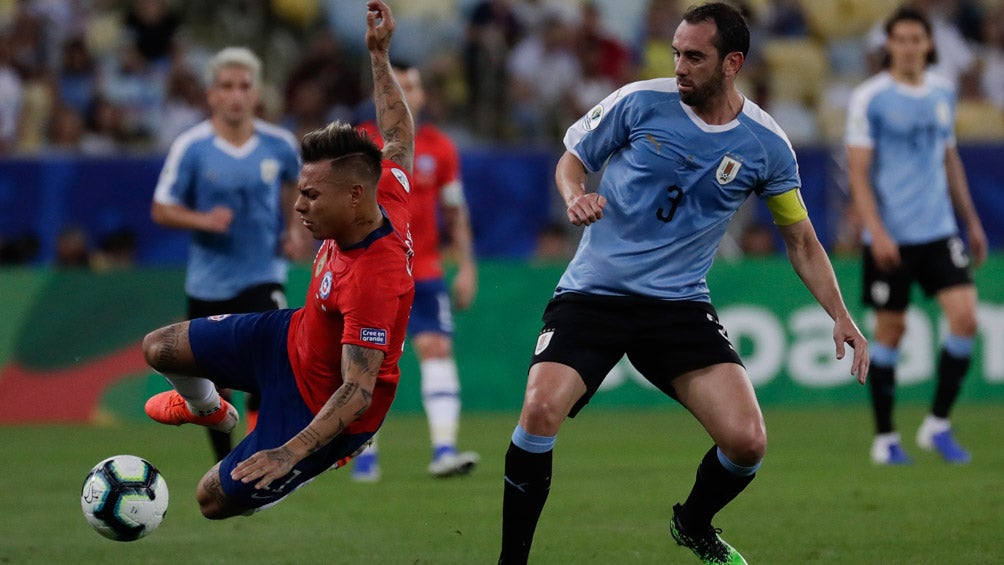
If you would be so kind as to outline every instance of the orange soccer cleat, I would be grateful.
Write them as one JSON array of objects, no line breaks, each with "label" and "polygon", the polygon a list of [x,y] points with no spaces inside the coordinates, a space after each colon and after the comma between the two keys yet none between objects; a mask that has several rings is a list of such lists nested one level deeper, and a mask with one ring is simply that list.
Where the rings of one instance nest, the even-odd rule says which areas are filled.
[{"label": "orange soccer cleat", "polygon": [[179,425],[187,423],[191,423],[207,427],[211,429],[226,433],[233,430],[239,419],[236,409],[225,399],[220,398],[220,408],[206,415],[198,416],[194,414],[183,397],[174,390],[156,394],[146,402],[145,409],[148,416],[158,422],[170,425]]}]

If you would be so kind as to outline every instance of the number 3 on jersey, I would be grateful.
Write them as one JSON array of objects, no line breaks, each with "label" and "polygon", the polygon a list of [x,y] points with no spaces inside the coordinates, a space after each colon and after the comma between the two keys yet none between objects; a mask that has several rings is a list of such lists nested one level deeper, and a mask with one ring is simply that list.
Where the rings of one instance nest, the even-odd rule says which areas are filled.
[{"label": "number 3 on jersey", "polygon": [[684,195],[683,191],[678,185],[673,185],[667,188],[668,198],[670,205],[667,212],[662,206],[656,212],[656,216],[661,222],[667,223],[672,220]]}]

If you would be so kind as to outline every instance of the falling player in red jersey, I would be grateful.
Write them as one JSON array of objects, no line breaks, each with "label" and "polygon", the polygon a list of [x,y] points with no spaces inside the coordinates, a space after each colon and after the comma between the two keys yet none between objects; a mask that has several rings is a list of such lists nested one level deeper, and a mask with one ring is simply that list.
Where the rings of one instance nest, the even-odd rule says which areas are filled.
[{"label": "falling player in red jersey", "polygon": [[[408,336],[420,364],[422,401],[427,416],[432,450],[428,471],[434,477],[449,477],[468,474],[480,460],[478,453],[456,449],[461,408],[460,382],[453,352],[451,297],[446,284],[441,253],[441,218],[450,242],[449,251],[458,266],[452,282],[453,305],[463,309],[470,306],[476,293],[477,277],[469,218],[461,182],[459,153],[447,135],[430,123],[422,123],[420,117],[426,101],[419,68],[394,60],[392,66],[408,105],[416,119],[414,186],[410,196],[409,206],[415,253],[414,263],[415,299],[408,327]],[[377,481],[380,475],[375,437],[370,447],[355,460],[352,477],[358,481]],[[377,125],[370,121],[358,126],[381,143]]]},{"label": "falling player in red jersey", "polygon": [[398,365],[414,294],[407,206],[414,150],[412,118],[389,63],[388,50],[395,24],[391,12],[381,0],[368,1],[366,44],[371,57],[378,125],[385,143],[382,151],[369,137],[346,124],[336,123],[305,135],[301,143],[302,165],[295,209],[313,237],[324,240],[315,260],[305,306],[299,309],[195,319],[158,329],[145,337],[143,347],[148,363],[167,378],[175,390],[153,396],[145,409],[154,420],[168,424],[194,423],[225,431],[236,424],[236,410],[216,393],[215,385],[261,394],[258,426],[225,458],[205,474],[196,490],[202,514],[211,519],[222,519],[267,508],[329,468],[337,468],[363,448],[382,423],[394,397],[400,375]]}]

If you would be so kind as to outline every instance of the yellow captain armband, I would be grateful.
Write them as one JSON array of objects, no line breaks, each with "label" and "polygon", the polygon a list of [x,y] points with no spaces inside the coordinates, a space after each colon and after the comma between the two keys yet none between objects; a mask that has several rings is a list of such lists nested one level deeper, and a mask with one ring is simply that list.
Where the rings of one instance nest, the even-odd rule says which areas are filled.
[{"label": "yellow captain armband", "polygon": [[786,226],[794,224],[808,217],[807,209],[801,197],[799,188],[796,188],[784,193],[766,198],[766,203],[776,225],[781,226]]}]

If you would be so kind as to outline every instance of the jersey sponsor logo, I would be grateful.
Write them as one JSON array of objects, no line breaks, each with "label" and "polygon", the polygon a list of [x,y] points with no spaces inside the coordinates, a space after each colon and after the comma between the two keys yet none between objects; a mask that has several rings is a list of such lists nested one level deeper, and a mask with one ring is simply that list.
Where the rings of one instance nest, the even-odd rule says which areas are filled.
[{"label": "jersey sponsor logo", "polygon": [[361,328],[360,333],[360,340],[366,342],[381,345],[387,345],[387,331],[383,329],[369,328]]},{"label": "jersey sponsor logo", "polygon": [[646,140],[653,144],[656,150],[657,154],[661,154],[661,143],[651,134],[645,134]]},{"label": "jersey sponsor logo", "polygon": [[534,355],[538,355],[544,351],[548,346],[553,336],[554,330],[552,329],[550,330],[546,330],[539,334],[537,342],[534,351]]},{"label": "jersey sponsor logo", "polygon": [[600,122],[604,115],[604,109],[602,104],[598,104],[590,110],[583,118],[583,126],[586,131],[592,131]]},{"label": "jersey sponsor logo", "polygon": [[260,166],[260,173],[262,182],[266,184],[273,184],[278,177],[280,165],[278,160],[271,158],[266,158],[261,161]]},{"label": "jersey sponsor logo", "polygon": [[224,320],[229,317],[230,317],[230,314],[225,314],[221,315],[212,315],[207,317],[208,320],[214,322],[218,322]]},{"label": "jersey sponsor logo", "polygon": [[735,179],[741,167],[741,163],[728,155],[724,156],[717,169],[716,174],[716,179],[720,185],[725,185]]},{"label": "jersey sponsor logo", "polygon": [[406,193],[410,193],[410,184],[406,174],[403,170],[396,168],[390,168],[392,173],[403,187]]},{"label": "jersey sponsor logo", "polygon": [[320,295],[322,299],[327,299],[330,294],[332,287],[333,275],[333,271],[328,271],[324,273],[319,288]]}]

